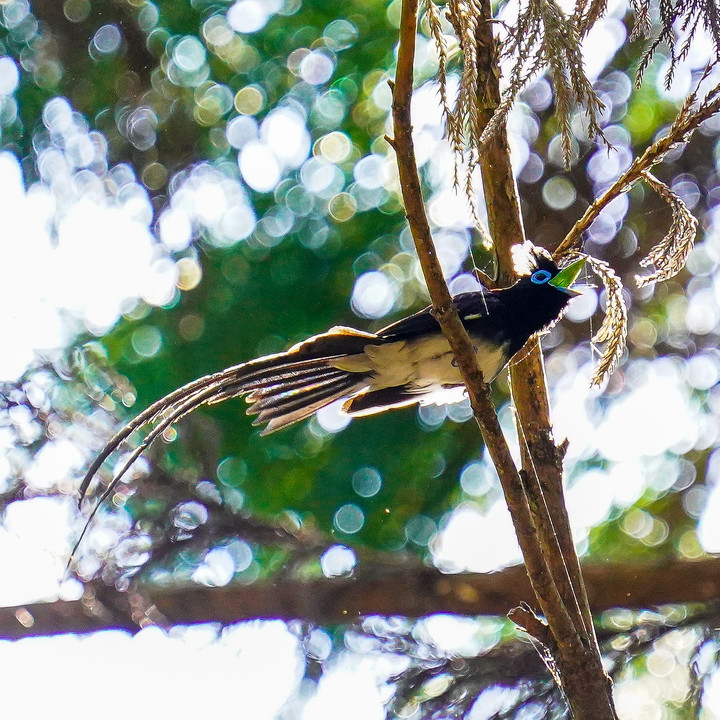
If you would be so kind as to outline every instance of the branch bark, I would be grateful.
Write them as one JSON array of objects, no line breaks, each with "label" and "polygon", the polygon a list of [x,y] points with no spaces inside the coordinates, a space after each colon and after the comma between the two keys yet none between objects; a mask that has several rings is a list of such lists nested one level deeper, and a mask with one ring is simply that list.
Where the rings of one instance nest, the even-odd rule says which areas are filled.
[{"label": "branch bark", "polygon": [[656,164],[662,161],[669,151],[679,143],[687,142],[698,127],[720,110],[720,86],[716,86],[708,92],[698,108],[693,111],[692,106],[697,100],[697,91],[690,96],[667,134],[657,140],[645,150],[641,156],[636,158],[627,170],[589,206],[581,218],[574,225],[555,251],[557,257],[582,248],[584,234],[607,205],[622,194],[629,191],[638,180]]},{"label": "branch bark", "polygon": [[400,180],[408,221],[432,302],[434,314],[451,347],[467,388],[473,411],[492,460],[497,470],[510,511],[528,572],[536,595],[544,612],[553,607],[561,609],[557,616],[557,624],[562,627],[562,636],[574,634],[570,617],[562,615],[562,603],[552,578],[547,571],[520,477],[515,466],[492,403],[487,386],[478,367],[471,342],[454,308],[435,250],[425,212],[420,182],[415,159],[410,118],[410,103],[412,95],[413,65],[417,18],[417,0],[405,0],[402,10],[396,81],[393,87],[394,147],[396,151]]},{"label": "branch bark", "polygon": [[[358,618],[371,615],[423,617],[438,613],[449,613],[466,616],[502,615],[531,595],[532,591],[524,566],[520,565],[489,574],[444,574],[433,568],[417,568],[409,571],[402,567],[365,570],[350,578],[307,581],[284,578],[249,585],[233,584],[220,588],[196,586],[164,588],[137,586],[129,593],[101,587],[90,587],[82,600],[27,604],[22,606],[0,608],[0,638],[7,639],[119,629],[134,633],[150,624],[163,626],[215,622],[227,624],[256,619],[305,620],[322,625],[352,622]],[[712,603],[720,596],[720,558],[698,561],[675,561],[667,563],[629,564],[587,564],[583,568],[588,593],[597,613],[618,607],[641,610],[669,604]]]},{"label": "branch bark", "polygon": [[[563,607],[555,609],[557,615],[570,617],[575,632],[559,637],[552,614],[547,614],[551,630],[559,646],[555,656],[563,685],[574,713],[578,716],[592,711],[590,697],[606,698],[606,707],[601,701],[594,712],[614,717],[612,695],[603,668],[592,622],[592,617],[569,524],[562,483],[563,450],[555,446],[550,420],[550,412],[542,354],[538,340],[533,338],[519,360],[511,366],[510,378],[520,443],[525,490],[548,571],[557,586]],[[497,247],[499,267],[510,263],[508,241],[523,242],[525,238],[516,185],[512,171],[506,129],[503,125],[491,140],[481,159],[486,206],[501,209],[492,214],[502,220],[490,229]],[[482,110],[481,120],[487,124],[500,103],[499,79],[492,28],[492,12],[489,0],[482,0],[480,4],[481,17],[477,26],[479,91]],[[587,668],[586,676],[581,678],[574,669],[581,665]]]},{"label": "branch bark", "polygon": [[[550,636],[553,664],[574,716],[580,720],[615,718],[611,689],[603,668],[579,574],[574,568],[575,559],[566,564],[562,549],[575,556],[567,522],[561,518],[560,525],[568,538],[559,542],[543,497],[537,466],[534,462],[535,453],[552,450],[553,486],[558,485],[563,514],[561,472],[556,471],[560,464],[549,428],[548,413],[529,416],[540,430],[532,435],[525,433],[524,478],[534,474],[538,483],[524,485],[510,454],[468,337],[453,306],[434,248],[424,206],[414,153],[410,116],[417,17],[417,0],[403,0],[396,80],[393,90],[394,147],[396,151],[402,192],[408,220],[438,322],[451,347],[467,388],[474,414],[499,477],[513,521],[533,591],[550,628],[539,640],[545,644]],[[504,128],[491,141],[480,159],[491,233],[497,245],[502,280],[511,280],[510,246],[523,237],[522,221]],[[492,33],[492,14],[489,0],[481,0],[477,27],[478,63],[478,101],[482,112],[481,121],[487,123],[499,101],[498,65]],[[542,360],[536,344],[525,371],[515,375],[516,392],[531,397],[531,410],[548,410],[544,383],[536,391],[527,387],[530,375],[542,379]]]},{"label": "branch bark", "polygon": [[[592,618],[583,588],[581,575],[567,516],[562,487],[562,456],[553,442],[543,360],[538,340],[533,337],[518,360],[511,365],[511,384],[519,434],[526,493],[545,561],[563,599],[576,631],[591,644],[596,643],[592,634]],[[526,240],[516,183],[512,170],[506,127],[502,124],[489,140],[480,159],[484,193],[502,284],[508,284],[514,280],[511,259],[511,247]],[[482,16],[477,25],[478,88],[479,122],[478,137],[491,121],[501,101],[490,2],[484,0],[480,4]]]},{"label": "branch bark", "polygon": [[[511,364],[511,385],[516,412],[526,490],[545,558],[562,597],[573,599],[568,609],[577,630],[592,643],[592,619],[582,585],[582,579],[567,516],[562,488],[562,454],[553,442],[543,359],[538,340],[533,337],[518,361]],[[502,278],[507,282],[512,281],[511,246],[526,241],[515,179],[512,170],[506,129],[503,124],[490,140],[480,159],[486,203]],[[477,30],[480,121],[480,136],[500,104],[501,98],[492,31],[491,4],[485,0],[481,5],[483,16]]]}]

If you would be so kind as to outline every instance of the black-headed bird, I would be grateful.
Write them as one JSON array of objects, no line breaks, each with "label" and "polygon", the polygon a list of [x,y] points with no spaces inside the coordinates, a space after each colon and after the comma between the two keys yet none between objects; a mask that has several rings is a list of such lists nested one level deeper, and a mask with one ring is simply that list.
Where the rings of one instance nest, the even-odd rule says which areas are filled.
[{"label": "black-headed bird", "polygon": [[[120,469],[109,489],[113,488],[132,463],[165,430],[198,407],[243,395],[249,404],[248,414],[256,416],[253,425],[265,424],[262,434],[274,432],[304,419],[333,402],[344,399],[343,411],[354,417],[418,403],[422,405],[458,400],[465,386],[449,346],[429,306],[372,334],[347,327],[336,327],[299,343],[285,352],[262,357],[195,380],[152,404],[117,433],[93,462],[80,486],[81,500],[100,465],[132,434],[146,425],[152,428]],[[584,264],[583,257],[560,269],[546,251],[528,244],[520,247],[527,271],[509,288],[466,292],[456,295],[452,300],[472,341],[485,382],[490,383],[531,337],[557,321],[576,291],[571,288]]]}]

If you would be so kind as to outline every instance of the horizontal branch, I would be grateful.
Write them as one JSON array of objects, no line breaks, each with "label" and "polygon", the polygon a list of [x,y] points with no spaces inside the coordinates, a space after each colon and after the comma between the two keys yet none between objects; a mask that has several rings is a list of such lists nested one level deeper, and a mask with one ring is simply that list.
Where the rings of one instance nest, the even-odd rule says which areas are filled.
[{"label": "horizontal branch", "polygon": [[[169,588],[141,588],[130,594],[107,589],[77,601],[64,601],[0,608],[0,638],[6,639],[119,629],[135,632],[149,624],[182,625],[211,622],[227,624],[254,619],[302,619],[318,624],[347,623],[368,615],[423,617],[438,613],[451,613],[465,616],[504,615],[531,594],[524,566],[515,566],[496,573],[446,575],[433,568],[424,568],[411,572],[398,568],[366,571],[353,578],[259,582],[249,585],[234,584],[219,588],[192,586]],[[715,601],[720,595],[720,559],[636,565],[588,564],[582,568],[591,605],[596,613],[616,607],[643,609],[664,605]]]}]

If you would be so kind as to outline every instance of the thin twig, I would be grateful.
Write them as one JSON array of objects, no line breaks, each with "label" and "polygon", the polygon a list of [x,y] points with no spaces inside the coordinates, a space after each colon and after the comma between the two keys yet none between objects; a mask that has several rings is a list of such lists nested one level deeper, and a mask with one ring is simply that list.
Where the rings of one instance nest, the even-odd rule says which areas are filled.
[{"label": "thin twig", "polygon": [[[408,220],[439,324],[452,349],[467,388],[474,414],[493,462],[498,472],[535,594],[544,614],[551,618],[551,629],[555,642],[568,655],[580,656],[584,654],[583,644],[544,559],[521,480],[512,458],[466,332],[456,313],[437,258],[424,208],[420,182],[415,161],[410,119],[410,100],[412,95],[413,65],[417,17],[417,0],[404,0],[402,10],[396,81],[393,102],[394,133],[400,179]],[[612,713],[597,714],[597,697],[591,710],[579,713],[578,717],[613,717]],[[581,673],[582,660],[574,664]],[[576,652],[568,654],[568,650],[574,648]],[[579,706],[571,699],[572,707]]]},{"label": "thin twig", "polygon": [[698,127],[720,110],[720,85],[710,90],[701,104],[695,111],[690,110],[697,99],[697,90],[690,96],[667,134],[650,145],[640,157],[636,158],[627,170],[601,195],[588,207],[581,219],[577,221],[555,251],[555,258],[575,250],[580,250],[583,243],[583,236],[603,209],[613,200],[622,194],[629,191],[635,183],[643,178],[644,174],[664,158],[671,149],[678,144],[687,142]]}]

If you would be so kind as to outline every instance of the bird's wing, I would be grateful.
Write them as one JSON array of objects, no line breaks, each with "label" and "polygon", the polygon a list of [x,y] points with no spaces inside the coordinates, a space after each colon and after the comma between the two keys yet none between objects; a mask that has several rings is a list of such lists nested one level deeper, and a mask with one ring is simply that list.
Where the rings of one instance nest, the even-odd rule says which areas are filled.
[{"label": "bird's wing", "polygon": [[[386,341],[393,341],[419,337],[440,332],[439,324],[432,314],[432,309],[429,305],[427,308],[385,327],[377,332],[377,336]],[[474,319],[490,315],[497,306],[498,298],[490,291],[484,290],[462,293],[453,297],[453,302],[461,320]]]},{"label": "bird's wing", "polygon": [[346,326],[335,326],[326,332],[311,337],[295,345],[288,350],[287,354],[296,355],[300,358],[321,358],[342,355],[353,355],[362,352],[366,345],[377,339],[375,334],[361,331]]}]

